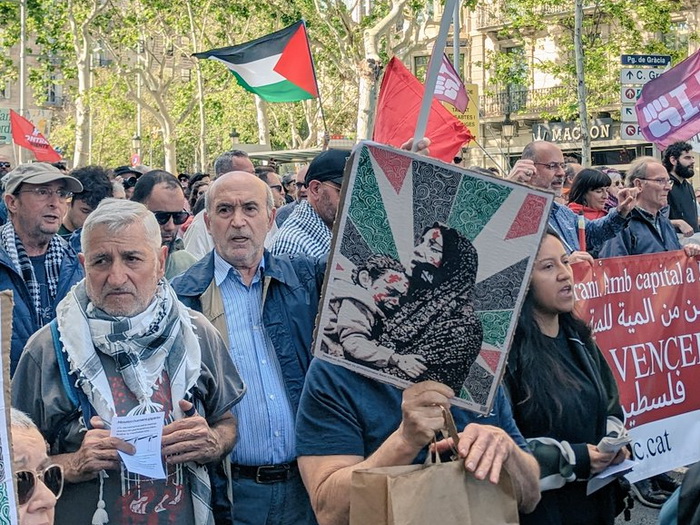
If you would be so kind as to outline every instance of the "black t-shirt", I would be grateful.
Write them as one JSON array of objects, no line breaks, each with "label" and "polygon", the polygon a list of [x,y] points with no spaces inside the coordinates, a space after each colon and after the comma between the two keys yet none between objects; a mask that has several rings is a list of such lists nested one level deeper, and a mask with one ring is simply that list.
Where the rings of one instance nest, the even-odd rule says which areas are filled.
[{"label": "black t-shirt", "polygon": [[690,182],[683,180],[680,183],[677,178],[674,178],[674,183],[668,195],[669,211],[669,218],[672,220],[681,219],[688,223],[696,232],[700,231],[698,224],[697,206],[693,187]]},{"label": "black t-shirt", "polygon": [[46,254],[42,254],[42,255],[29,258],[33,267],[35,278],[39,288],[41,308],[37,315],[42,326],[51,321],[53,317],[51,310],[51,301],[45,267],[45,262]]}]

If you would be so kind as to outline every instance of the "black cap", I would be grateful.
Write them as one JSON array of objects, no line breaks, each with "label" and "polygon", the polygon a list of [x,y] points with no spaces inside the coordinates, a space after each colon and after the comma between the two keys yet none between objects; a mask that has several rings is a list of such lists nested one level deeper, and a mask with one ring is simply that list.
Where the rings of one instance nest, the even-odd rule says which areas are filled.
[{"label": "black cap", "polygon": [[343,181],[343,176],[346,162],[350,154],[350,151],[333,149],[329,149],[318,155],[310,164],[305,179],[307,185],[314,180],[321,182],[328,181],[341,185]]}]

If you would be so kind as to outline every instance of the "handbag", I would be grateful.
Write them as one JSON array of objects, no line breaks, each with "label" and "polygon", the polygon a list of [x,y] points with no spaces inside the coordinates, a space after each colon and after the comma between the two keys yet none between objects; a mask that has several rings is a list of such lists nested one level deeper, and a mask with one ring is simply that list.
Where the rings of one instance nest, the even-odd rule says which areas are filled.
[{"label": "handbag", "polygon": [[[421,525],[432,524],[449,525],[453,524],[476,525],[509,525],[519,523],[517,503],[513,483],[505,469],[501,471],[499,483],[495,485],[486,480],[478,480],[464,468],[464,460],[458,459],[442,463],[439,454],[429,453],[425,463],[421,465],[391,466],[357,470],[352,473],[350,500],[350,525]],[[459,440],[450,411],[444,410],[447,429],[456,449]]]}]

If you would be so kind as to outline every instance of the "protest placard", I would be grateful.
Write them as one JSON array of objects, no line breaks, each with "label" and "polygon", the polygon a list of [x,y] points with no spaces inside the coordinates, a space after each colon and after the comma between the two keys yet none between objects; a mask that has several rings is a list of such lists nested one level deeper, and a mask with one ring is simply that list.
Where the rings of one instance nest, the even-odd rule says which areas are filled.
[{"label": "protest placard", "polygon": [[9,376],[10,358],[10,343],[12,331],[12,319],[13,303],[11,291],[1,291],[0,296],[0,424],[0,525],[15,525],[19,523],[15,493],[14,476],[12,465],[12,450],[10,434],[10,380]]},{"label": "protest placard", "polygon": [[344,195],[334,235],[314,347],[316,355],[382,381],[403,387],[429,378],[451,386],[457,395],[453,403],[483,414],[489,412],[503,369],[534,259],[547,222],[553,195],[491,176],[467,171],[437,160],[365,141],[357,146],[349,162],[343,186]]},{"label": "protest placard", "polygon": [[686,257],[683,251],[672,252],[597,260],[594,266],[583,264],[574,265],[575,285],[578,313],[592,328],[594,336],[614,375],[620,390],[620,399],[628,428],[634,440],[632,449],[638,464],[628,478],[633,482],[700,460],[700,397],[695,392],[695,387],[700,381],[700,298],[697,293],[700,282],[700,266],[698,260]]}]

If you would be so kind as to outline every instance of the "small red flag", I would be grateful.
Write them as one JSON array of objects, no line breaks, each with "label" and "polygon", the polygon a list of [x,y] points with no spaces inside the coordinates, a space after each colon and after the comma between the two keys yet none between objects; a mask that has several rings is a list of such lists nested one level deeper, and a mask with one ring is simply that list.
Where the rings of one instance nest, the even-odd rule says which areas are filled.
[{"label": "small red flag", "polygon": [[[375,121],[373,137],[374,141],[398,147],[413,137],[424,91],[424,87],[397,58],[393,57],[387,66],[381,85]],[[425,135],[431,140],[430,155],[443,161],[451,163],[463,145],[474,139],[468,128],[456,118],[434,98],[431,108]]]},{"label": "small red flag", "polygon": [[21,147],[31,150],[34,154],[37,161],[44,162],[57,162],[63,159],[61,155],[53,149],[46,139],[30,121],[10,109],[11,130],[14,143]]}]

